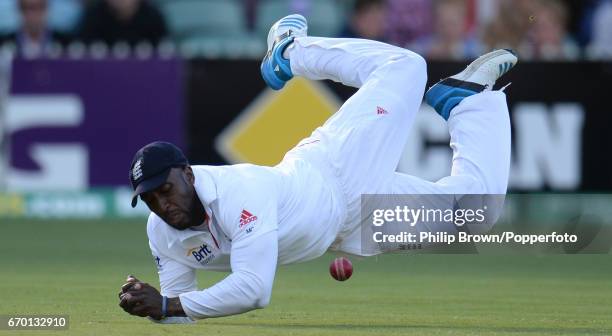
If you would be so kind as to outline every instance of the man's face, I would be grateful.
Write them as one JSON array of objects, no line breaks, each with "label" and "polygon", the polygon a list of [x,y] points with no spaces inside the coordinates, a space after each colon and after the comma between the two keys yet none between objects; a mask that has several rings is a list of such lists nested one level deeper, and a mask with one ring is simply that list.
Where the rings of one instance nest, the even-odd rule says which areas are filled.
[{"label": "man's face", "polygon": [[194,180],[192,168],[188,166],[184,168],[172,168],[166,182],[159,187],[151,191],[141,194],[141,199],[146,203],[150,210],[160,217],[169,225],[179,230],[183,230],[195,225],[200,225],[191,221],[194,209],[194,203],[197,199],[195,195]]}]

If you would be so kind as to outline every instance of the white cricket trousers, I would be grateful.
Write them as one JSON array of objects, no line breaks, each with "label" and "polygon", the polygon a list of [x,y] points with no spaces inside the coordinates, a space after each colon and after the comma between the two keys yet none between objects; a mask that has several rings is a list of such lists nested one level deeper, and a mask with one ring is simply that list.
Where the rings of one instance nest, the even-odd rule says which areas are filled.
[{"label": "white cricket trousers", "polygon": [[453,153],[451,175],[436,182],[428,181],[396,171],[402,153],[415,116],[421,104],[427,80],[426,63],[422,57],[411,51],[379,42],[360,39],[298,37],[288,51],[292,70],[295,75],[314,80],[329,79],[359,89],[335,114],[292,151],[313,151],[325,156],[345,195],[348,211],[347,222],[354,222],[359,214],[360,198],[361,194],[505,194],[509,175],[511,140],[509,116],[504,92],[498,91],[484,92],[466,98],[454,108],[448,121],[448,125]]}]

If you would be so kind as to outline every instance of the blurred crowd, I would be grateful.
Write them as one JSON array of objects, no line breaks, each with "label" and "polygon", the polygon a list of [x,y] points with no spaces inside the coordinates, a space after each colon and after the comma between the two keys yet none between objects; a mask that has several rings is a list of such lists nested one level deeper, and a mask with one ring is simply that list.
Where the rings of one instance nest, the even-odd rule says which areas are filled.
[{"label": "blurred crowd", "polygon": [[63,48],[75,43],[114,46],[121,44],[130,47],[145,44],[153,48],[168,41],[175,45],[203,45],[233,41],[238,44],[254,40],[262,44],[267,29],[274,20],[290,12],[301,12],[309,18],[311,33],[332,36],[376,39],[413,50],[430,59],[471,59],[492,48],[514,48],[525,59],[548,60],[612,59],[612,0],[327,0],[0,0],[0,44],[28,54],[41,54],[52,48]]},{"label": "blurred crowd", "polygon": [[406,0],[357,0],[343,36],[361,36],[378,39],[414,50],[431,59],[470,59],[494,48],[511,48],[517,50],[523,59],[552,60],[573,60],[581,58],[612,58],[612,27],[612,1],[607,0]]}]

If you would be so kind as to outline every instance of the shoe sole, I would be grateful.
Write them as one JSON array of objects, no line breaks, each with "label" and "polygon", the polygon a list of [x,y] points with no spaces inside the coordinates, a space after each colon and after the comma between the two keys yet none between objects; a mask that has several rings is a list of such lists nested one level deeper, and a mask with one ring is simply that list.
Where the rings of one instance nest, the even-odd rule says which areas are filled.
[{"label": "shoe sole", "polygon": [[276,32],[282,27],[287,28],[294,33],[298,33],[294,36],[302,36],[300,31],[304,30],[304,36],[307,36],[308,23],[305,17],[301,15],[297,14],[292,14],[284,17],[280,19],[273,24],[268,32],[267,41],[268,51],[272,50],[274,45],[274,41],[278,41],[278,36],[271,40],[271,36],[277,35]]},{"label": "shoe sole", "polygon": [[497,57],[509,54],[516,56],[513,52],[505,49],[501,49],[489,53],[484,55],[480,57],[474,61],[463,71],[457,75],[452,77],[459,80],[465,81],[469,78],[484,65],[484,64]]}]

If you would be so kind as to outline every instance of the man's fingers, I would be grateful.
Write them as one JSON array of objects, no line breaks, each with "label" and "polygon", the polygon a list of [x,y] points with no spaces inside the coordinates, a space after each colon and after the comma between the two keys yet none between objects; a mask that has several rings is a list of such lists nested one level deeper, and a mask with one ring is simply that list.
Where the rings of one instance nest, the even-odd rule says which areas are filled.
[{"label": "man's fingers", "polygon": [[132,304],[137,303],[146,298],[146,294],[142,293],[127,292],[129,293],[123,293],[123,299],[126,299],[128,303]]},{"label": "man's fingers", "polygon": [[146,299],[146,295],[129,293],[123,293],[121,297],[121,300],[119,304],[125,311],[131,314],[134,307],[138,306],[145,297]]},{"label": "man's fingers", "polygon": [[126,309],[131,306],[131,302],[129,301],[128,300],[132,298],[131,294],[127,293],[122,293],[120,297],[120,301],[119,306],[121,306],[124,310],[128,311]]},{"label": "man's fingers", "polygon": [[127,303],[127,299],[126,299],[123,294],[120,298],[119,306],[125,311],[129,313]]},{"label": "man's fingers", "polygon": [[127,305],[127,300],[122,298],[119,304],[120,307],[126,312],[130,313],[130,311]]},{"label": "man's fingers", "polygon": [[132,282],[128,282],[123,285],[122,285],[121,289],[124,293],[131,289],[131,288],[136,284]]},{"label": "man's fingers", "polygon": [[127,282],[129,283],[125,283],[122,287],[122,292],[126,292],[130,290],[140,290],[143,288],[143,284],[140,282]]},{"label": "man's fingers", "polygon": [[128,275],[126,279],[126,283],[122,286],[122,290],[123,292],[127,292],[129,290],[134,286],[135,286],[134,290],[140,290],[142,287],[143,286],[139,284],[140,282],[139,280],[132,275]]}]

